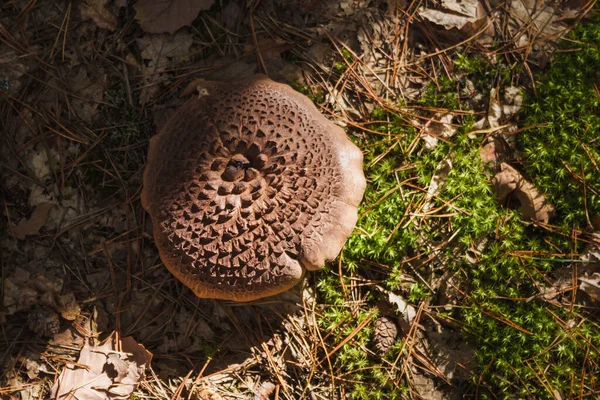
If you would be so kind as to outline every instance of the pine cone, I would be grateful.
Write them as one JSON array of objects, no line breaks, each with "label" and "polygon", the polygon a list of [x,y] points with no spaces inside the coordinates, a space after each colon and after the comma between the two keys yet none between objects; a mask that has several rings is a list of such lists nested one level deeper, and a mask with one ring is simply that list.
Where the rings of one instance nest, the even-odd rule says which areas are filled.
[{"label": "pine cone", "polygon": [[373,326],[374,332],[373,342],[376,352],[381,355],[385,354],[391,347],[394,343],[398,335],[398,330],[396,324],[390,319],[386,317],[380,317],[375,321]]}]

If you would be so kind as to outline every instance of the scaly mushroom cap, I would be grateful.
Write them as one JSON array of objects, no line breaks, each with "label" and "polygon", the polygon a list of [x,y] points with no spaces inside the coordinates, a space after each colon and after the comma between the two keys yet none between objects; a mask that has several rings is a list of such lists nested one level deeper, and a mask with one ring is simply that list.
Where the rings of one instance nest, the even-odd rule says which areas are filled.
[{"label": "scaly mushroom cap", "polygon": [[193,84],[199,93],[181,106],[151,141],[142,194],[142,204],[152,217],[155,239],[161,258],[170,271],[199,297],[246,301],[276,294],[291,288],[302,278],[305,269],[316,270],[337,256],[356,223],[358,205],[362,198],[366,183],[362,169],[362,153],[346,136],[343,130],[322,116],[309,99],[285,85],[274,82],[262,75],[247,80],[227,83],[198,81]]}]

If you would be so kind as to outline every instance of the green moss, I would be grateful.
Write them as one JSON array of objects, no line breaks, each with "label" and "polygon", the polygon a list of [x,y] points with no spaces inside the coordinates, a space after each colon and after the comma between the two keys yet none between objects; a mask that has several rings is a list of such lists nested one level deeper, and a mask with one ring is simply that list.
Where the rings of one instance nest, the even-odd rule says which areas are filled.
[{"label": "green moss", "polygon": [[313,103],[318,104],[322,104],[325,98],[321,90],[318,89],[313,91],[311,88],[304,84],[297,82],[292,82],[291,85],[295,90],[307,96]]},{"label": "green moss", "polygon": [[[548,273],[573,260],[548,254],[569,254],[574,245],[568,235],[543,230],[523,220],[517,211],[498,204],[490,184],[491,173],[481,162],[479,152],[482,138],[470,139],[467,134],[475,119],[468,115],[459,117],[460,128],[449,144],[441,142],[432,150],[425,149],[422,142],[408,151],[419,132],[404,122],[406,116],[375,109],[372,120],[389,121],[371,127],[382,135],[366,135],[355,141],[363,150],[368,184],[355,233],[347,242],[343,255],[343,279],[328,270],[319,275],[318,286],[322,301],[332,306],[322,313],[319,323],[325,333],[343,329],[343,333],[329,338],[331,346],[337,346],[374,308],[381,295],[368,286],[359,289],[364,302],[357,315],[350,312],[340,281],[349,286],[351,273],[374,281],[400,294],[415,306],[434,295],[414,272],[426,274],[429,267],[416,262],[408,269],[405,260],[416,257],[426,261],[436,245],[443,254],[443,269],[454,270],[461,281],[462,301],[450,315],[460,324],[465,339],[475,345],[478,365],[465,394],[488,398],[552,398],[554,389],[567,398],[570,393],[589,392],[595,383],[590,354],[600,347],[600,327],[585,320],[579,308],[570,309],[543,300],[539,293],[553,279]],[[577,44],[584,50],[560,54],[550,70],[538,84],[537,97],[528,97],[532,102],[527,107],[527,124],[548,122],[550,126],[527,131],[520,138],[527,170],[533,180],[559,208],[559,215],[555,222],[562,226],[585,225],[585,204],[592,216],[600,213],[600,204],[594,191],[600,187],[600,176],[593,163],[600,164],[598,149],[600,114],[591,83],[599,68],[600,28],[596,19],[580,27],[573,38],[579,41],[590,40],[590,44]],[[380,360],[364,355],[371,333],[369,324],[332,357],[334,368],[350,380],[352,398],[402,398],[406,377],[381,373],[398,357],[401,344]],[[428,85],[420,101],[422,106],[460,109],[460,83],[440,77],[437,85]],[[491,73],[484,59],[457,58],[456,67],[478,79],[481,85],[508,81],[513,70],[497,64]],[[443,218],[428,218],[417,213],[441,160],[451,159],[452,167],[432,205]],[[566,171],[565,163],[576,172],[583,170],[588,186],[585,203],[581,183]],[[470,262],[464,254],[478,247],[476,262]],[[406,276],[411,276],[416,283],[406,286]],[[573,328],[566,328],[565,321],[575,321]],[[348,319],[355,320],[349,327],[345,323]]]},{"label": "green moss", "polygon": [[[373,110],[372,121],[390,121],[369,126],[381,134],[368,134],[356,140],[365,155],[365,172],[368,183],[355,232],[349,239],[343,252],[342,277],[329,270],[318,275],[320,298],[329,306],[321,315],[319,323],[324,332],[344,332],[327,338],[329,349],[337,346],[362,321],[374,312],[381,295],[371,284],[354,290],[364,301],[361,307],[352,311],[341,284],[351,287],[350,275],[375,283],[399,294],[417,308],[422,301],[434,301],[436,295],[421,281],[433,268],[455,271],[462,299],[448,315],[462,331],[464,339],[475,346],[477,366],[462,395],[483,398],[521,398],[552,399],[556,392],[569,399],[574,393],[590,394],[597,389],[597,368],[595,358],[600,347],[600,327],[585,308],[578,306],[566,307],[555,301],[546,301],[541,294],[553,281],[552,271],[569,264],[573,258],[555,255],[581,251],[581,241],[572,240],[572,227],[583,229],[600,214],[600,96],[594,86],[600,86],[600,16],[595,16],[578,27],[565,44],[565,51],[557,54],[550,68],[536,83],[536,94],[526,94],[524,126],[535,126],[518,134],[518,145],[527,176],[557,206],[558,214],[551,222],[559,229],[546,230],[523,219],[517,210],[498,204],[490,184],[491,172],[480,161],[479,150],[483,135],[473,139],[467,137],[475,118],[469,115],[457,116],[460,127],[449,143],[441,142],[433,149],[426,149],[422,141],[413,146],[419,131],[404,122],[413,116],[391,113],[380,108]],[[352,398],[406,398],[408,383],[405,376],[390,372],[389,366],[406,350],[401,340],[383,357],[366,356],[373,319],[332,357],[333,369],[346,378]],[[434,116],[433,108],[461,109],[465,107],[459,95],[465,77],[473,81],[478,91],[488,96],[491,87],[504,87],[514,82],[519,70],[477,55],[455,55],[453,60],[460,79],[454,80],[443,77],[427,85],[419,102],[424,117]],[[426,199],[428,187],[443,159],[450,159],[452,167],[435,198]],[[439,217],[426,217],[420,207],[427,199]]]},{"label": "green moss", "polygon": [[526,119],[525,125],[534,127],[519,136],[519,145],[523,149],[524,165],[538,187],[548,195],[560,214],[559,219],[564,226],[586,227],[589,217],[600,215],[600,110],[600,93],[595,93],[600,83],[600,16],[596,16],[585,22],[571,34],[571,41],[566,41],[563,52],[557,53],[548,72],[543,75],[537,83],[536,92],[528,97],[528,104],[525,109]]}]

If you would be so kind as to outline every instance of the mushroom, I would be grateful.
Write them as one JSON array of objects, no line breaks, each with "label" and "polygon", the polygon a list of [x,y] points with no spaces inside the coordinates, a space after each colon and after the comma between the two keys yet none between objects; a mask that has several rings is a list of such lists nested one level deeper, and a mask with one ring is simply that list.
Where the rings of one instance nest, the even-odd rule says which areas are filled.
[{"label": "mushroom", "polygon": [[362,168],[362,153],[346,136],[345,132],[322,115],[308,98],[289,87],[259,75],[246,80],[230,82],[195,81],[186,92],[197,90],[199,94],[186,101],[168,120],[157,135],[151,139],[142,194],[142,205],[151,215],[155,240],[161,258],[166,267],[199,297],[244,301],[249,301],[283,292],[298,283],[306,270],[317,270],[336,257],[354,228],[357,218],[357,208],[362,198],[366,184]]}]

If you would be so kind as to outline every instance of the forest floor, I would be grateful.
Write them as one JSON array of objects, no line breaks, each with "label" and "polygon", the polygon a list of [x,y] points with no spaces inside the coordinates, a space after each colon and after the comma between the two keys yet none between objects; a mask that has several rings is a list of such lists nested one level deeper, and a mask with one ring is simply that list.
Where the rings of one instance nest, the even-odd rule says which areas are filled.
[{"label": "forest floor", "polygon": [[[70,390],[73,398],[244,399],[415,399],[500,398],[563,399],[600,397],[600,12],[592,1],[499,0],[425,1],[391,0],[10,0],[0,3],[0,175],[2,214],[0,234],[0,397],[13,399],[64,398]],[[179,96],[192,79],[232,80],[262,73],[307,95],[328,118],[339,124],[363,151],[367,188],[354,232],[338,259],[284,294],[249,303],[199,299],[164,268],[153,241],[150,218],[139,203],[148,142],[169,112],[185,101]]]}]

